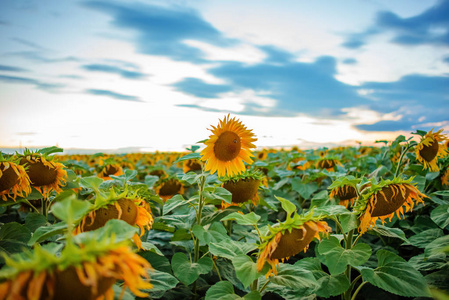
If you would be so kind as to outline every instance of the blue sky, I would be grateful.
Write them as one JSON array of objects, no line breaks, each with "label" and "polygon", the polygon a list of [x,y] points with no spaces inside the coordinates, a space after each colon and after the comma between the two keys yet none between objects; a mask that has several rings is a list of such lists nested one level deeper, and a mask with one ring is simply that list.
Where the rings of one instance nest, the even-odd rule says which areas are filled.
[{"label": "blue sky", "polygon": [[258,147],[296,145],[305,147],[354,143],[355,140],[370,143],[377,139],[391,139],[400,134],[408,135],[417,129],[449,128],[449,1],[424,0],[316,1],[197,0],[192,1],[108,1],[2,0],[0,8],[0,147],[37,146],[59,145],[64,148],[87,148],[108,149],[136,147],[146,150],[179,150],[209,136],[207,129],[228,113],[235,115],[258,135]]}]

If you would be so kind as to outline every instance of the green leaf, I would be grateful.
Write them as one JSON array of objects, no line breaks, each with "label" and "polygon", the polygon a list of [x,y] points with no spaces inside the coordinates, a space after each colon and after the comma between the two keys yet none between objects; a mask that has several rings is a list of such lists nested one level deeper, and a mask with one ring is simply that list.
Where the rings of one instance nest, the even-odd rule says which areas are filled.
[{"label": "green leaf", "polygon": [[439,253],[441,254],[431,256],[427,258],[426,258],[424,253],[414,256],[409,260],[409,264],[410,264],[418,271],[423,272],[432,271],[444,268],[448,263],[446,259],[446,255],[443,253]]},{"label": "green leaf", "polygon": [[200,159],[201,157],[200,153],[193,152],[195,153],[190,153],[181,157],[182,158],[177,159],[174,163],[175,164],[179,162],[191,159]]},{"label": "green leaf", "polygon": [[169,199],[164,203],[163,210],[163,215],[165,215],[172,211],[173,210],[184,205],[186,205],[190,202],[184,199],[182,195],[178,194]]},{"label": "green leaf", "polygon": [[405,234],[401,229],[397,228],[392,228],[381,225],[376,226],[378,227],[374,227],[370,230],[379,234],[380,235],[389,237],[398,238],[404,241],[405,242],[409,242],[405,235]]},{"label": "green leaf", "polygon": [[352,230],[352,229],[356,229],[358,226],[358,216],[355,214],[351,214],[353,213],[349,214],[343,214],[338,216],[338,217],[344,233],[346,233]]},{"label": "green leaf", "polygon": [[437,206],[434,210],[433,209],[430,216],[431,216],[432,221],[434,221],[440,228],[445,229],[449,224],[449,205],[439,205],[441,206]]},{"label": "green leaf", "polygon": [[424,252],[426,257],[430,257],[430,256],[439,254],[440,253],[449,253],[449,235],[445,235],[434,240],[425,247],[425,251]]},{"label": "green leaf", "polygon": [[436,239],[444,235],[443,230],[442,230],[438,228],[431,228],[433,229],[428,229],[421,232],[410,237],[409,240],[410,244],[417,247],[422,248],[426,248],[427,245]]},{"label": "green leaf", "polygon": [[163,254],[157,247],[157,246],[150,242],[142,242],[142,249],[146,251],[150,251],[155,253],[161,256],[163,256]]},{"label": "green leaf", "polygon": [[223,240],[229,240],[230,238],[227,234],[226,228],[219,222],[215,222],[207,229],[206,230],[203,226],[196,224],[192,229],[192,231],[196,238],[197,238],[204,244],[202,245],[207,244],[208,245],[213,242],[218,243]]},{"label": "green leaf", "polygon": [[425,280],[421,273],[417,271],[408,263],[400,257],[393,253],[385,250],[380,250],[376,253],[378,260],[378,267],[375,269],[365,268],[361,269],[361,273],[364,280],[388,292],[398,295],[408,297],[429,297],[430,293]]},{"label": "green leaf", "polygon": [[257,267],[255,262],[249,256],[245,255],[238,255],[233,258],[232,262],[234,266],[236,273],[237,277],[242,283],[245,288],[249,286],[252,282],[260,277],[260,276],[265,274],[262,269],[262,272],[257,272]]},{"label": "green leaf", "polygon": [[329,272],[333,275],[339,274],[345,271],[348,264],[354,267],[361,265],[367,261],[371,255],[371,248],[368,244],[359,243],[350,249],[344,249],[340,244],[337,238],[332,236],[327,239],[320,242],[318,246],[318,250],[320,254],[324,261],[323,263],[329,268]]},{"label": "green leaf", "polygon": [[65,221],[67,223],[73,223],[79,220],[88,213],[92,206],[88,201],[77,200],[75,194],[62,201],[56,203],[52,206],[51,211],[55,216],[61,220]]},{"label": "green leaf", "polygon": [[95,175],[87,177],[82,177],[80,180],[80,185],[84,188],[88,189],[92,189],[95,191],[99,190],[100,185],[104,182],[104,180]]},{"label": "green leaf", "polygon": [[326,205],[328,206],[317,207],[313,208],[313,214],[316,216],[337,216],[345,214],[350,214],[350,213],[344,206],[340,205]]},{"label": "green leaf", "polygon": [[109,219],[104,226],[92,231],[83,232],[73,237],[74,241],[81,244],[94,240],[112,239],[113,235],[114,242],[117,243],[127,240],[129,240],[138,232],[138,228],[133,226],[129,224],[125,221],[117,219]]},{"label": "green leaf", "polygon": [[209,288],[206,294],[205,300],[236,300],[240,299],[251,300],[260,300],[262,295],[257,291],[253,291],[242,298],[234,293],[234,288],[231,282],[225,281],[220,281],[215,284]]},{"label": "green leaf", "polygon": [[159,177],[154,175],[146,175],[144,180],[145,184],[146,185],[150,188],[153,188],[154,184],[159,180]]},{"label": "green leaf", "polygon": [[207,256],[203,257],[196,263],[191,263],[185,254],[180,252],[178,252],[173,255],[171,263],[174,274],[183,284],[189,285],[197,280],[201,274],[205,274],[211,271],[213,267],[213,263],[211,259]]},{"label": "green leaf", "polygon": [[38,228],[46,225],[47,221],[46,217],[43,215],[36,213],[33,212],[28,214],[25,219],[25,226],[32,232],[33,232]]},{"label": "green leaf", "polygon": [[279,271],[277,275],[272,277],[270,280],[272,283],[292,289],[298,289],[303,290],[303,293],[310,294],[317,290],[319,286],[312,272],[300,267],[299,265],[293,265],[280,263],[279,266]]},{"label": "green leaf", "polygon": [[291,216],[296,210],[297,212],[297,208],[293,203],[286,199],[281,197],[275,196],[276,199],[281,202],[282,209],[283,208],[286,212],[288,216]]},{"label": "green leaf", "polygon": [[148,251],[140,251],[138,254],[147,260],[151,265],[153,269],[166,273],[171,273],[172,271],[170,263],[170,261],[164,256],[159,255],[154,252]]},{"label": "green leaf", "polygon": [[245,255],[249,252],[257,248],[257,245],[250,243],[231,240],[223,240],[217,244],[213,242],[209,244],[209,250],[214,256],[223,257],[228,259],[233,260],[235,256],[241,255]]},{"label": "green leaf", "polygon": [[55,146],[50,146],[52,147],[48,147],[40,149],[38,152],[44,155],[49,155],[54,153],[63,152],[63,149]]},{"label": "green leaf", "polygon": [[441,191],[437,191],[432,193],[432,195],[436,195],[445,197],[449,197],[449,190],[445,190]]},{"label": "green leaf", "polygon": [[313,196],[310,207],[317,207],[326,206],[331,204],[331,200],[329,199],[329,195],[327,190],[322,190]]},{"label": "green leaf", "polygon": [[149,272],[150,277],[150,281],[153,286],[151,289],[142,291],[147,292],[150,294],[151,298],[161,298],[167,290],[169,290],[175,288],[179,281],[173,276],[169,273],[163,272],[157,270],[153,270]]},{"label": "green leaf", "polygon": [[38,243],[58,234],[63,234],[67,228],[67,224],[63,222],[58,222],[60,223],[52,224],[53,225],[39,227],[33,234],[31,238],[28,242],[28,245],[31,246],[35,243]]},{"label": "green leaf", "polygon": [[314,192],[318,190],[318,184],[314,182],[305,183],[304,184],[300,178],[293,178],[292,181],[292,189],[299,193],[303,199],[310,199],[310,197]]},{"label": "green leaf", "polygon": [[27,243],[31,236],[31,231],[26,227],[16,222],[10,222],[5,224],[0,227],[0,252],[7,253],[14,253],[23,251],[24,248],[27,248]]},{"label": "green leaf", "polygon": [[258,221],[259,221],[261,217],[253,212],[243,215],[237,212],[234,212],[225,217],[220,220],[222,221],[233,220],[237,222],[237,224],[244,225],[258,226]]}]

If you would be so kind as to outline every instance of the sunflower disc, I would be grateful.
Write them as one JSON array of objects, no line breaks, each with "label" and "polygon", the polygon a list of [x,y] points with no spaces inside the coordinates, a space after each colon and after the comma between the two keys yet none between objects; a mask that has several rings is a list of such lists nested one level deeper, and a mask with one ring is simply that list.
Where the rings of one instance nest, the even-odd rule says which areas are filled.
[{"label": "sunflower disc", "polygon": [[285,231],[280,240],[277,246],[275,251],[271,254],[271,259],[281,259],[289,257],[295,255],[305,249],[313,239],[317,232],[319,228],[312,228],[309,224],[305,223],[301,228],[292,228],[291,232]]},{"label": "sunflower disc", "polygon": [[373,211],[371,215],[372,217],[376,217],[388,215],[394,212],[403,205],[406,200],[409,196],[410,192],[409,189],[405,188],[401,189],[401,186],[396,184],[383,187],[381,191],[376,194],[377,202]]},{"label": "sunflower disc", "polygon": [[32,162],[23,158],[20,160],[20,164],[28,167],[27,171],[26,171],[29,177],[32,184],[30,185],[39,187],[49,185],[55,182],[57,176],[57,172],[54,168],[50,168],[42,163],[41,161],[34,160]]},{"label": "sunflower disc", "polygon": [[[19,178],[15,171],[10,167],[2,172],[3,174],[0,178],[0,192],[8,190],[16,184]],[[0,169],[1,169],[5,166],[2,162],[0,165]]]}]

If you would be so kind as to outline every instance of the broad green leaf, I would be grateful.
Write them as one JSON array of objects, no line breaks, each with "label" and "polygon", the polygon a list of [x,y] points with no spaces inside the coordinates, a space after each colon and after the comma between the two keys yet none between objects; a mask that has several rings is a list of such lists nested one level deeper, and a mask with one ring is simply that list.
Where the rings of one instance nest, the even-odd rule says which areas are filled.
[{"label": "broad green leaf", "polygon": [[226,240],[230,240],[230,238],[227,234],[226,228],[223,226],[221,222],[215,222],[207,229],[206,230],[203,226],[196,224],[192,229],[192,231],[196,238],[197,238],[201,241],[203,245],[206,244],[208,245],[213,242],[215,243],[219,243],[221,241]]},{"label": "broad green leaf", "polygon": [[433,193],[431,194],[433,194],[445,197],[449,197],[449,190],[445,190],[441,191],[437,191]]},{"label": "broad green leaf", "polygon": [[181,157],[182,158],[177,159],[174,163],[175,164],[179,162],[191,159],[200,159],[201,157],[200,153],[193,152],[195,153],[190,153]]},{"label": "broad green leaf", "polygon": [[310,294],[317,290],[319,286],[312,272],[302,268],[298,265],[293,265],[280,263],[279,266],[279,270],[277,275],[269,279],[272,283],[292,289],[298,289],[303,291],[303,293]]},{"label": "broad green leaf", "polygon": [[379,225],[376,227],[371,228],[371,231],[378,233],[380,235],[389,237],[398,238],[404,241],[405,242],[409,242],[405,235],[405,234],[401,229],[397,228],[392,228],[381,225]]},{"label": "broad green leaf", "polygon": [[222,221],[233,220],[237,222],[238,224],[243,225],[248,225],[257,226],[258,222],[259,221],[261,217],[253,212],[243,215],[237,212],[234,212],[225,217],[220,220]]},{"label": "broad green leaf", "polygon": [[440,228],[445,229],[448,225],[449,227],[449,205],[440,205],[435,208],[431,213],[431,218]]},{"label": "broad green leaf", "polygon": [[409,240],[410,244],[417,247],[422,248],[426,248],[427,245],[436,239],[444,235],[443,230],[442,230],[438,228],[431,228],[433,229],[428,229],[410,237]]},{"label": "broad green leaf", "polygon": [[151,265],[153,269],[166,273],[171,273],[172,271],[171,267],[170,262],[167,257],[159,255],[154,252],[148,251],[140,251],[138,254],[147,260]]},{"label": "broad green leaf", "polygon": [[67,228],[67,224],[63,222],[58,223],[47,226],[43,226],[36,229],[31,238],[28,242],[28,245],[31,246],[35,243],[38,243],[43,241],[55,235],[59,234],[63,234]]},{"label": "broad green leaf", "polygon": [[92,206],[88,201],[77,200],[75,195],[69,197],[62,201],[56,203],[52,206],[51,211],[57,218],[67,223],[73,223],[79,220],[88,213]]},{"label": "broad green leaf", "polygon": [[184,205],[187,205],[189,202],[184,199],[182,195],[178,194],[169,199],[164,203],[163,210],[163,215],[165,215],[177,208]]},{"label": "broad green leaf", "polygon": [[329,195],[327,190],[322,190],[313,196],[310,207],[318,207],[330,205],[332,203],[330,199],[329,200]]},{"label": "broad green leaf", "polygon": [[89,188],[94,190],[94,191],[98,190],[100,186],[104,181],[104,180],[95,175],[87,177],[82,177],[80,180],[80,185],[84,188],[89,189]]},{"label": "broad green leaf", "polygon": [[358,216],[355,214],[343,214],[338,217],[344,233],[346,233],[353,229],[356,229],[358,226]]},{"label": "broad green leaf", "polygon": [[257,272],[257,267],[255,262],[249,256],[245,255],[238,255],[233,258],[232,262],[234,266],[236,273],[237,277],[242,283],[245,288],[249,286],[252,282],[260,277],[260,276],[265,274],[262,269],[262,272]]},{"label": "broad green leaf", "polygon": [[300,194],[303,199],[310,199],[311,195],[316,191],[318,190],[318,184],[314,182],[303,183],[301,179],[299,178],[293,178],[292,181],[292,186],[293,190],[294,190]]},{"label": "broad green leaf", "polygon": [[331,274],[334,275],[340,274],[346,270],[347,265],[350,265],[354,267],[361,265],[367,261],[371,255],[371,248],[369,245],[361,243],[356,244],[352,249],[346,249],[341,246],[337,238],[332,236],[320,242],[318,248],[320,255],[324,260],[323,263],[328,267]]},{"label": "broad green leaf", "polygon": [[418,271],[423,272],[436,270],[441,269],[446,266],[448,265],[448,261],[446,259],[446,255],[443,253],[439,253],[441,254],[431,256],[427,258],[426,258],[424,253],[423,253],[416,256],[414,256],[409,260],[409,264],[410,264]]},{"label": "broad green leaf", "polygon": [[173,276],[169,273],[163,272],[157,270],[153,270],[149,272],[150,277],[150,281],[153,286],[151,289],[142,291],[147,292],[150,294],[151,298],[161,298],[167,290],[169,290],[175,288],[179,281]]},{"label": "broad green leaf", "polygon": [[33,232],[37,229],[42,226],[44,226],[47,224],[47,220],[45,216],[40,214],[36,213],[33,212],[28,214],[25,219],[25,226],[32,232]]},{"label": "broad green leaf", "polygon": [[54,153],[63,152],[63,149],[55,146],[50,146],[52,147],[48,147],[40,149],[38,152],[44,155],[49,155]]},{"label": "broad green leaf", "polygon": [[219,257],[223,257],[231,260],[238,255],[244,255],[253,250],[257,248],[257,245],[250,243],[242,242],[231,240],[223,240],[218,243],[213,243],[213,242],[209,244],[209,251],[214,255]]},{"label": "broad green leaf", "polygon": [[318,207],[313,208],[313,212],[315,216],[321,216],[319,215],[326,216],[337,216],[346,214],[350,214],[350,213],[344,206],[340,205],[330,205],[326,206]]},{"label": "broad green leaf", "polygon": [[0,227],[0,252],[7,253],[7,254],[19,252],[23,251],[24,248],[27,248],[27,243],[31,236],[31,231],[26,227],[16,222],[10,222],[5,224]]},{"label": "broad green leaf", "polygon": [[361,269],[361,273],[364,280],[388,292],[398,295],[408,297],[429,297],[430,293],[425,280],[421,273],[417,271],[408,263],[400,257],[393,253],[385,250],[380,250],[376,253],[378,260],[378,267],[375,269],[365,268]]},{"label": "broad green leaf", "polygon": [[282,209],[283,208],[286,212],[288,216],[291,216],[296,210],[297,212],[297,208],[293,203],[286,199],[281,197],[275,196],[276,199],[281,202]]},{"label": "broad green leaf", "polygon": [[178,252],[173,255],[171,263],[174,274],[180,281],[187,285],[189,285],[197,280],[201,274],[205,274],[211,271],[213,267],[213,263],[211,259],[207,256],[202,258],[196,263],[191,263],[185,254],[180,252]]},{"label": "broad green leaf", "polygon": [[434,240],[425,247],[425,251],[424,252],[426,257],[430,257],[430,256],[439,254],[440,253],[449,253],[449,235],[445,235]]},{"label": "broad green leaf", "polygon": [[118,243],[122,241],[129,240],[138,232],[138,228],[133,226],[122,220],[116,219],[109,219],[104,226],[92,231],[84,232],[74,236],[74,240],[78,243],[82,244],[86,242],[94,239],[96,240],[111,239],[112,236],[114,236],[114,242]]},{"label": "broad green leaf", "polygon": [[149,188],[153,188],[154,184],[159,180],[159,177],[154,175],[146,175],[145,178],[144,183],[145,181],[145,183]]},{"label": "broad green leaf", "polygon": [[241,299],[250,300],[260,300],[261,298],[259,291],[253,291],[243,297],[241,297],[235,294],[233,284],[227,281],[220,281],[215,284],[209,288],[206,294],[205,300],[237,300]]},{"label": "broad green leaf", "polygon": [[204,191],[203,190],[203,195],[206,200],[206,203],[216,204],[220,204],[222,202],[231,203],[232,201],[232,193],[227,190],[227,189],[221,187],[213,186],[209,186],[211,187],[206,187]]},{"label": "broad green leaf", "polygon": [[153,243],[149,242],[142,242],[142,249],[146,251],[150,251],[155,253],[161,256],[163,256],[163,254]]}]

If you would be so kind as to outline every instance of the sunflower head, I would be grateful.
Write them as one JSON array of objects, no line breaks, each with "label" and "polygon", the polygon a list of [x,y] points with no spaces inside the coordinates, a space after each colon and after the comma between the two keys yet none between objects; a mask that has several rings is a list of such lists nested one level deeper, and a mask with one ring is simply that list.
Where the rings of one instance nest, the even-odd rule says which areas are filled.
[{"label": "sunflower head", "polygon": [[214,125],[211,130],[212,134],[207,141],[205,141],[206,148],[201,151],[201,159],[206,162],[205,171],[210,171],[212,174],[217,172],[219,177],[227,175],[231,176],[236,175],[246,170],[244,162],[250,164],[254,161],[250,158],[253,156],[250,149],[256,146],[252,143],[257,140],[251,130],[248,130],[240,121],[235,118],[231,119],[229,114],[222,119],[216,128]]},{"label": "sunflower head", "polygon": [[357,196],[357,185],[361,180],[352,176],[344,176],[337,179],[328,187],[331,191],[328,197],[339,200],[339,204],[348,207],[350,201],[352,206]]},{"label": "sunflower head", "polygon": [[26,171],[23,166],[19,164],[19,159],[14,159],[12,156],[7,158],[3,157],[0,153],[0,195],[2,199],[6,201],[8,197],[15,200],[17,196],[24,197],[30,193],[31,193],[30,180]]},{"label": "sunflower head", "polygon": [[443,186],[448,186],[449,184],[449,167],[446,167],[446,169],[443,173],[441,177],[441,182]]},{"label": "sunflower head", "polygon": [[42,149],[35,152],[25,150],[24,154],[18,154],[19,162],[25,169],[31,182],[31,186],[33,187],[41,193],[46,200],[52,191],[58,193],[62,192],[61,187],[65,185],[67,178],[67,172],[64,165],[58,162],[57,161],[55,156],[50,156],[45,153],[40,153]]},{"label": "sunflower head", "polygon": [[110,180],[113,178],[109,177],[112,175],[115,176],[119,176],[124,174],[122,166],[116,161],[112,158],[108,158],[103,161],[100,162],[100,168],[97,176],[105,180]]},{"label": "sunflower head", "polygon": [[387,218],[391,221],[396,212],[398,219],[405,215],[403,207],[405,206],[407,212],[412,210],[415,204],[412,200],[424,204],[423,198],[428,197],[420,192],[412,182],[413,177],[405,181],[401,178],[397,177],[392,180],[383,180],[379,183],[372,182],[368,190],[356,203],[354,207],[354,211],[359,214],[360,223],[359,228],[360,234],[365,233],[367,229],[375,225],[378,218],[384,223]]},{"label": "sunflower head", "polygon": [[232,197],[231,204],[228,204],[224,202],[222,204],[222,208],[226,208],[230,205],[239,205],[246,202],[251,201],[255,207],[258,202],[258,189],[260,185],[264,178],[261,172],[255,171],[245,171],[245,172],[235,176],[231,177],[225,177],[221,179],[223,183],[223,187],[231,193]]},{"label": "sunflower head", "polygon": [[173,176],[168,178],[160,180],[156,185],[155,188],[155,192],[161,197],[164,202],[173,197],[174,195],[179,194],[183,194],[184,192],[184,187],[181,181],[179,181],[175,176],[174,178]]},{"label": "sunflower head", "polygon": [[318,160],[316,164],[317,164],[317,168],[321,169],[325,169],[328,171],[333,171],[336,166],[339,165],[341,166],[342,165],[338,158],[329,156],[327,157],[323,157],[319,159]]},{"label": "sunflower head", "polygon": [[439,170],[438,163],[438,158],[445,157],[448,153],[444,145],[438,143],[441,141],[446,141],[448,138],[444,135],[440,133],[444,130],[442,129],[433,134],[433,129],[426,134],[426,135],[422,137],[420,142],[415,148],[417,160],[423,165],[425,169],[429,169],[434,172]]},{"label": "sunflower head", "polygon": [[184,161],[182,166],[184,174],[190,171],[200,171],[202,170],[202,166],[200,162],[198,160],[194,159],[189,159]]}]

